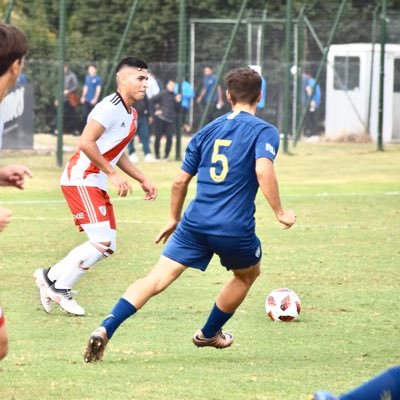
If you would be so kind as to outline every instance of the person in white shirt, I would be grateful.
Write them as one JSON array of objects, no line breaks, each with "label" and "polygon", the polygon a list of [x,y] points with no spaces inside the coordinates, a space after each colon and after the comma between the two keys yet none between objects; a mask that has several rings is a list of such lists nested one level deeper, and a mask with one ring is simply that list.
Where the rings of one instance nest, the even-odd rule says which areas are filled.
[{"label": "person in white shirt", "polygon": [[41,305],[48,314],[51,310],[53,301],[59,304],[63,310],[75,315],[84,315],[85,311],[72,296],[72,288],[79,278],[99,261],[112,255],[116,249],[116,223],[112,204],[107,193],[107,178],[117,188],[119,196],[124,197],[133,191],[128,179],[116,171],[116,166],[139,183],[145,194],[145,200],[154,200],[156,196],[156,189],[144,175],[130,161],[124,150],[135,134],[137,126],[137,113],[131,106],[137,101],[143,99],[147,90],[148,66],[144,61],[134,57],[127,57],[120,61],[116,69],[117,91],[106,97],[91,111],[79,142],[79,149],[70,159],[61,177],[61,187],[76,224],[80,230],[85,232],[89,240],[71,250],[67,256],[48,269],[37,269],[33,274],[39,289]]}]

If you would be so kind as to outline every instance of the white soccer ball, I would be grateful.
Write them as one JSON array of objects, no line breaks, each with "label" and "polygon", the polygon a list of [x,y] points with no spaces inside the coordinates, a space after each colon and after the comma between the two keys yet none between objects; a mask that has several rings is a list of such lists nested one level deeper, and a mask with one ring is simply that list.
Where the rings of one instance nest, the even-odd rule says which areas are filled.
[{"label": "white soccer ball", "polygon": [[270,292],[266,298],[265,303],[265,309],[268,316],[274,321],[281,321],[288,322],[292,321],[297,318],[300,313],[301,309],[301,302],[299,297],[293,290],[286,288],[280,288],[274,290]]}]

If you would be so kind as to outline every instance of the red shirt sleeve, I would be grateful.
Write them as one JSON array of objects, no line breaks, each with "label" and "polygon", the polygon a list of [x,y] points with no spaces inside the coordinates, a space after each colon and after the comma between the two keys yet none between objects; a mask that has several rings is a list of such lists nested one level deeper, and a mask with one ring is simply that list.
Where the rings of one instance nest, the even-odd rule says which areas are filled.
[{"label": "red shirt sleeve", "polygon": [[2,327],[5,321],[5,320],[2,310],[1,305],[0,308],[0,327]]}]

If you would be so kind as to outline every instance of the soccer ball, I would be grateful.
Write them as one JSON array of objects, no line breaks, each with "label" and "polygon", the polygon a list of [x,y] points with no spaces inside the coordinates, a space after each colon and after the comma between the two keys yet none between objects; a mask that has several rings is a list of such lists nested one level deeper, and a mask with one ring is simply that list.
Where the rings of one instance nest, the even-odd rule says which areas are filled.
[{"label": "soccer ball", "polygon": [[287,288],[281,288],[273,290],[269,293],[266,299],[265,304],[265,309],[268,316],[274,321],[281,321],[288,322],[292,321],[297,318],[300,313],[301,309],[301,303],[300,299],[296,293],[292,290]]}]

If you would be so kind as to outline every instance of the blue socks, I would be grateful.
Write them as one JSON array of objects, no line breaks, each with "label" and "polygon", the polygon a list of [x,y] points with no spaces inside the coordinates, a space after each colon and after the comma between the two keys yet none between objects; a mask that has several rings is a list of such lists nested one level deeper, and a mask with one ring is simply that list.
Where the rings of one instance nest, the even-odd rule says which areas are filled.
[{"label": "blue socks", "polygon": [[105,319],[102,323],[101,326],[105,328],[107,333],[108,338],[111,339],[114,333],[123,322],[128,318],[137,312],[137,309],[129,302],[123,298],[120,298],[118,302],[117,302],[109,315]]},{"label": "blue socks", "polygon": [[400,399],[400,364],[399,366],[393,367],[387,370],[381,374],[375,377],[351,391],[344,394],[339,397],[340,400],[366,400],[364,399],[372,400],[391,399],[393,400]]},{"label": "blue socks", "polygon": [[213,338],[216,334],[232,316],[235,313],[226,313],[222,311],[218,308],[215,303],[214,306],[210,314],[206,323],[201,330],[206,338]]}]

